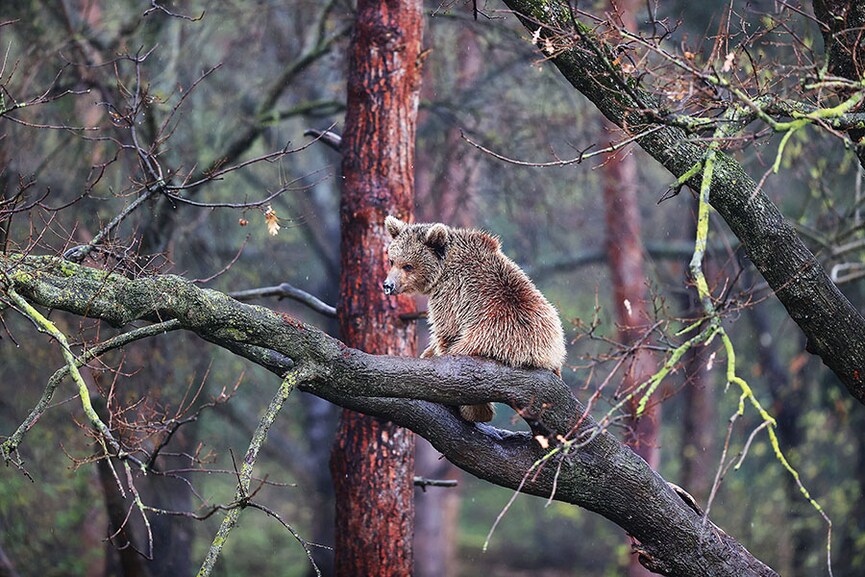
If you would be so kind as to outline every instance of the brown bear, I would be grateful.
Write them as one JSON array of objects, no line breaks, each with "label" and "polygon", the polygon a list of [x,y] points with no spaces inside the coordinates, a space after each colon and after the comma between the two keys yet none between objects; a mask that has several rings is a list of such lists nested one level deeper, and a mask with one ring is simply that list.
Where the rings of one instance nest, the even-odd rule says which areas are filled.
[{"label": "brown bear", "polygon": [[[391,269],[383,285],[385,294],[417,293],[428,295],[428,320],[430,327],[430,346],[422,353],[421,358],[444,355],[466,355],[490,358],[514,367],[549,369],[559,375],[566,354],[562,325],[556,310],[540,292],[519,266],[502,253],[498,239],[480,230],[452,228],[440,223],[409,224],[389,215],[384,224],[393,240],[388,248]],[[482,422],[490,421],[494,415],[493,404],[460,406],[460,414],[469,421]]]}]

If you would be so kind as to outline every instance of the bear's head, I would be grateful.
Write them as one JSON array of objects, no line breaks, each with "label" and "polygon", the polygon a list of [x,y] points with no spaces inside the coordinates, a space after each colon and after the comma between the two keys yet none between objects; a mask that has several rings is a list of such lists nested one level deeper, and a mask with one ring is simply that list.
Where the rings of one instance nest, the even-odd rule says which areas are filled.
[{"label": "bear's head", "polygon": [[385,227],[393,239],[388,248],[390,269],[382,288],[386,294],[412,293],[429,294],[438,281],[444,268],[444,258],[450,238],[450,230],[445,224],[408,224],[392,216],[388,216],[385,221]]}]

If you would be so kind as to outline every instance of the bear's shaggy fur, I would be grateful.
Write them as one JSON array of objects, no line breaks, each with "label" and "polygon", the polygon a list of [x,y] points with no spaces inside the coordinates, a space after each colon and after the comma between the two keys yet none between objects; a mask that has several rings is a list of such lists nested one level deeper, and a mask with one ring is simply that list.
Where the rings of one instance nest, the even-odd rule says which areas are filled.
[{"label": "bear's shaggy fur", "polygon": [[[490,358],[514,367],[548,369],[558,374],[566,357],[562,325],[556,310],[538,290],[520,267],[501,252],[498,239],[482,231],[449,227],[443,224],[409,224],[389,215],[384,223],[393,240],[388,249],[391,269],[383,285],[387,294],[414,293],[429,295],[428,318],[431,333],[429,346],[421,356],[425,358],[442,355],[466,355]],[[494,414],[492,403],[459,407],[462,417],[471,421],[490,421]]]}]

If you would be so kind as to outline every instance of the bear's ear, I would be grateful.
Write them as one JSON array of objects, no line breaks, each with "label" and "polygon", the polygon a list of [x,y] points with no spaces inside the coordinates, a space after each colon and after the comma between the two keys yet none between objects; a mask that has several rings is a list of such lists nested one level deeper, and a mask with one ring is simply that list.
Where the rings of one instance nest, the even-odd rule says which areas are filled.
[{"label": "bear's ear", "polygon": [[501,246],[499,238],[486,233],[481,233],[481,239],[483,243],[486,248],[493,252],[500,250]]},{"label": "bear's ear", "polygon": [[385,220],[385,225],[386,229],[391,236],[394,240],[404,229],[407,226],[406,223],[393,216],[388,215]]},{"label": "bear's ear", "polygon": [[425,240],[425,244],[433,250],[440,258],[444,256],[446,247],[449,240],[449,231],[447,226],[440,223],[435,223],[427,232]]}]

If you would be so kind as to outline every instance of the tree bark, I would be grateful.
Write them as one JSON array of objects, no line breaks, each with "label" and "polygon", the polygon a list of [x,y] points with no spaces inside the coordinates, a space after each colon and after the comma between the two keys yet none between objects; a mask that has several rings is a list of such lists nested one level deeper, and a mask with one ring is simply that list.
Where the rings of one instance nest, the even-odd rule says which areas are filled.
[{"label": "tree bark", "polygon": [[[807,338],[807,351],[818,355],[847,388],[849,393],[865,405],[865,319],[833,283],[817,260],[776,206],[736,161],[723,153],[717,154],[709,201],[741,242],[751,260]],[[610,48],[585,25],[573,19],[568,3],[537,0],[504,0],[530,32],[536,32],[541,47],[547,37],[566,34],[573,44],[551,55],[544,54],[573,86],[591,100],[606,117],[630,134],[639,134],[650,129],[657,129],[636,139],[640,146],[678,178],[703,161],[708,146],[691,139],[679,128],[656,124],[648,112],[661,109],[655,98],[640,88],[637,82],[624,76]],[[702,180],[701,171],[686,183],[698,191]]]},{"label": "tree bark", "polygon": [[[386,275],[385,247],[389,238],[382,223],[389,213],[408,219],[412,208],[415,126],[419,94],[422,15],[420,2],[360,0],[357,7],[357,17],[350,50],[346,123],[342,140],[341,255],[340,294],[337,310],[341,337],[347,345],[377,354],[416,356],[415,324],[400,320],[400,314],[414,312],[413,300],[385,296],[380,286]],[[360,575],[411,576],[412,568],[414,434],[389,421],[345,410],[341,417],[331,458],[336,503],[335,574],[348,577]]]},{"label": "tree bark", "polygon": [[[832,75],[856,81],[861,79],[865,70],[865,36],[862,32],[865,25],[865,4],[858,0],[815,0],[812,2],[815,15],[821,23],[820,29],[824,42],[824,50],[828,60],[828,72]],[[853,143],[858,143],[865,134],[865,129],[850,129],[848,133]],[[854,148],[861,165],[865,167],[865,147],[859,145]]]},{"label": "tree bark", "polygon": [[[548,371],[514,370],[494,362],[463,357],[440,357],[433,359],[371,355],[350,347],[287,315],[240,303],[217,291],[199,288],[179,276],[167,275],[130,280],[119,275],[75,265],[57,258],[16,255],[0,256],[4,282],[32,303],[123,326],[135,320],[158,321],[177,319],[180,326],[281,376],[289,369],[302,366],[306,378],[298,387],[341,406],[391,420],[427,438],[442,454],[465,471],[499,485],[582,506],[615,522],[640,542],[640,552],[648,566],[660,574],[698,577],[777,576],[731,537],[696,514],[642,459],[598,426],[561,380]],[[465,422],[453,407],[489,401],[509,404],[535,427],[548,430],[553,440],[559,433],[582,441],[534,472],[533,465],[547,453],[529,434],[512,433]]]}]

